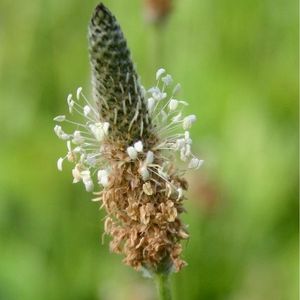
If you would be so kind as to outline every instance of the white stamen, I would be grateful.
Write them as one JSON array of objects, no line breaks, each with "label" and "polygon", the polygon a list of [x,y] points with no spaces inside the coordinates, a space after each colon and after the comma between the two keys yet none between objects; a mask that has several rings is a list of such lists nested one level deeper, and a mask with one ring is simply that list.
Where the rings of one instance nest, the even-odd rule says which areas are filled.
[{"label": "white stamen", "polygon": [[94,189],[94,185],[92,180],[90,179],[86,179],[88,180],[83,180],[83,182],[85,186],[86,191],[88,192],[92,192]]},{"label": "white stamen", "polygon": [[169,110],[172,111],[176,110],[176,109],[178,106],[178,101],[174,99],[171,99],[169,103]]},{"label": "white stamen", "polygon": [[54,131],[59,138],[63,140],[67,140],[71,137],[63,131],[61,126],[57,125],[54,127]]},{"label": "white stamen", "polygon": [[180,159],[185,162],[187,159],[187,157],[185,153],[185,148],[181,148],[180,153]]},{"label": "white stamen", "polygon": [[145,163],[147,165],[152,164],[154,160],[154,153],[152,151],[148,151],[146,156]]},{"label": "white stamen", "polygon": [[72,94],[70,94],[67,96],[67,100],[68,106],[71,101],[72,99]]},{"label": "white stamen", "polygon": [[83,109],[84,113],[84,116],[89,116],[87,115],[91,112],[91,108],[87,105],[85,105]]},{"label": "white stamen", "polygon": [[134,143],[134,147],[137,152],[143,152],[143,143],[141,141],[137,141],[139,142]]},{"label": "white stamen", "polygon": [[147,102],[147,106],[149,113],[152,113],[155,103],[155,102],[154,98],[150,97],[151,98],[148,98]]},{"label": "white stamen", "polygon": [[187,144],[185,148],[185,156],[188,157],[191,155],[191,145],[189,144]]},{"label": "white stamen", "polygon": [[72,100],[71,100],[68,105],[69,109],[69,112],[72,113],[74,105],[75,105],[75,102]]},{"label": "white stamen", "polygon": [[137,152],[135,148],[131,146],[127,148],[127,152],[130,158],[134,160],[137,158]]},{"label": "white stamen", "polygon": [[184,139],[186,144],[190,144],[191,146],[192,142],[192,139],[190,137],[189,131],[185,131],[184,135]]},{"label": "white stamen", "polygon": [[56,117],[53,119],[53,120],[57,122],[62,122],[66,120],[66,116],[64,115],[60,115]]},{"label": "white stamen", "polygon": [[98,179],[98,183],[102,185],[103,187],[107,187],[109,183],[109,179],[108,177],[109,175],[107,170],[99,170],[97,174]]},{"label": "white stamen", "polygon": [[166,85],[168,86],[169,85],[173,82],[172,76],[168,74],[166,76],[162,78],[162,80],[165,84]]},{"label": "white stamen", "polygon": [[156,80],[158,80],[161,76],[161,75],[165,73],[165,69],[161,68],[156,72]]},{"label": "white stamen", "polygon": [[178,188],[177,190],[178,196],[177,195],[177,200],[180,200],[183,196],[183,189],[182,188]]},{"label": "white stamen", "polygon": [[82,144],[84,141],[85,140],[83,136],[82,137],[80,131],[74,131],[73,136],[72,142],[75,144]]},{"label": "white stamen", "polygon": [[109,128],[110,124],[108,122],[104,122],[103,125],[103,130],[105,135],[109,134],[108,133]]},{"label": "white stamen", "polygon": [[77,100],[79,100],[81,92],[82,92],[82,87],[80,87],[77,89],[76,96]]},{"label": "white stamen", "polygon": [[146,166],[142,166],[139,170],[139,172],[141,175],[143,180],[146,181],[149,179],[150,175],[148,170]]},{"label": "white stamen", "polygon": [[86,189],[86,191],[91,192],[93,190],[94,186],[93,182],[91,178],[90,171],[88,170],[83,170],[85,171],[81,171],[80,176],[81,174],[81,177]]},{"label": "white stamen", "polygon": [[183,100],[177,102],[179,102],[179,103],[185,106],[188,106],[188,103],[185,101],[181,101]]},{"label": "white stamen", "polygon": [[81,180],[81,176],[80,165],[78,164],[76,164],[75,168],[72,169],[73,183],[77,183]]},{"label": "white stamen", "polygon": [[196,120],[196,116],[194,115],[190,115],[186,117],[185,117],[183,121],[183,129],[185,130],[190,129],[192,125]]},{"label": "white stamen", "polygon": [[182,115],[180,112],[179,114],[173,117],[172,119],[173,123],[177,123],[180,122]]},{"label": "white stamen", "polygon": [[62,165],[64,160],[61,156],[57,161],[57,167],[59,171],[62,171]]},{"label": "white stamen", "polygon": [[183,139],[177,139],[176,142],[176,148],[177,150],[182,149],[185,145],[185,140]]},{"label": "white stamen", "polygon": [[196,169],[200,168],[204,161],[202,160],[197,159],[199,158],[192,158],[188,166],[188,168],[192,169]]},{"label": "white stamen", "polygon": [[174,95],[180,91],[181,87],[182,86],[178,83],[177,83],[172,92],[173,96]]},{"label": "white stamen", "polygon": [[69,152],[72,151],[71,142],[69,141],[67,141],[67,148]]},{"label": "white stamen", "polygon": [[159,88],[153,88],[151,92],[152,93],[152,97],[157,101],[160,101],[166,98],[167,96],[167,94],[163,92],[161,92]]},{"label": "white stamen", "polygon": [[109,126],[109,123],[105,122],[106,123],[102,123],[98,122],[98,123],[88,125],[91,131],[95,137],[97,141],[102,141],[105,135],[107,135],[108,130]]}]

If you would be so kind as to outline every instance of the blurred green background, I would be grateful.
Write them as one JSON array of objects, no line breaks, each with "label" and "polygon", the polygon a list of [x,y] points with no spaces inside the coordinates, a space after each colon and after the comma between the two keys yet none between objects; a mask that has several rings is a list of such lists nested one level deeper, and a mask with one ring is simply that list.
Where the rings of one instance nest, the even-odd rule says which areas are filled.
[{"label": "blurred green background", "polygon": [[[147,87],[154,85],[154,74],[158,67],[164,66],[182,86],[181,98],[190,102],[189,111],[197,114],[198,122],[192,131],[195,149],[206,162],[199,172],[189,173],[190,193],[186,204],[188,211],[183,220],[190,225],[191,240],[184,246],[184,257],[190,265],[171,279],[175,299],[286,300],[298,298],[298,29],[298,5],[296,1],[270,0],[192,0],[176,1],[168,22],[158,29],[144,20],[142,1],[108,1],[104,3],[113,11],[122,26],[143,84]],[[65,144],[57,139],[53,131],[53,116],[67,112],[66,95],[82,85],[86,91],[90,91],[90,74],[87,49],[87,25],[96,1],[63,0],[34,0],[22,1],[0,0],[0,117],[1,123],[0,172],[0,300],[22,299],[147,300],[156,299],[152,282],[122,264],[120,256],[109,254],[107,241],[101,246],[103,212],[98,210],[98,204],[90,201],[91,195],[86,193],[82,185],[72,185],[69,165],[62,174],[56,170],[56,159],[65,153]]]}]

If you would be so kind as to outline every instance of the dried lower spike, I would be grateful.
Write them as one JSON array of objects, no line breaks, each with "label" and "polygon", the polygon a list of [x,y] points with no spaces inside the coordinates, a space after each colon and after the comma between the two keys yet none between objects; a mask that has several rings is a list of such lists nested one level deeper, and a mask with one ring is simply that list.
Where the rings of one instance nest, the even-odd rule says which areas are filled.
[{"label": "dried lower spike", "polygon": [[[180,242],[190,237],[179,216],[185,211],[183,206],[184,192],[187,188],[187,183],[182,177],[188,169],[198,169],[204,163],[192,153],[192,141],[189,130],[196,119],[195,115],[184,116],[182,111],[188,103],[176,98],[180,84],[173,85],[173,78],[162,68],[157,71],[155,87],[145,90],[139,83],[137,74],[131,60],[124,36],[115,18],[104,5],[100,4],[95,9],[89,27],[89,43],[93,82],[93,98],[91,102],[83,93],[81,87],[77,89],[76,96],[68,95],[67,99],[70,115],[76,114],[84,120],[80,124],[62,115],[53,119],[61,124],[54,127],[55,134],[68,145],[66,156],[58,158],[57,167],[61,172],[65,159],[74,164],[72,172],[73,183],[82,182],[87,191],[93,191],[95,186],[101,187],[95,198],[106,211],[107,215],[104,223],[105,233],[111,237],[110,247],[111,251],[122,254],[126,264],[138,270],[146,270],[152,273],[166,273],[179,270],[186,264],[181,258],[182,247]],[[174,164],[177,156],[187,165],[185,169],[177,169]],[[66,132],[61,128],[64,123],[75,127],[73,132]]]}]

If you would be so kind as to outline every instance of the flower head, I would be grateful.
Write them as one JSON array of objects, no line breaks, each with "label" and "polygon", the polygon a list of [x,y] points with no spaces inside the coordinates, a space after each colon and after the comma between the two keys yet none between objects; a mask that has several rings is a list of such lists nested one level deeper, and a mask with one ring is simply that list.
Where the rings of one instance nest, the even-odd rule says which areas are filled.
[{"label": "flower head", "polygon": [[[57,116],[55,122],[70,124],[75,127],[73,131],[65,133],[60,125],[56,125],[54,129],[56,135],[67,143],[67,155],[58,159],[57,168],[62,171],[64,159],[74,164],[72,172],[74,183],[82,182],[87,191],[93,191],[95,186],[102,188],[95,200],[101,202],[107,213],[105,224],[105,232],[112,237],[110,248],[115,253],[123,253],[125,263],[137,269],[146,269],[152,272],[179,270],[186,264],[180,257],[182,249],[180,241],[188,238],[186,227],[179,218],[184,209],[182,203],[187,184],[181,175],[189,168],[199,168],[203,161],[196,158],[191,149],[192,140],[188,131],[197,118],[193,115],[184,117],[183,110],[188,103],[177,98],[179,88],[178,84],[173,87],[173,78],[163,69],[159,69],[156,74],[156,86],[147,90],[140,85],[129,54],[124,37],[118,24],[107,8],[100,4],[94,12],[89,29],[90,56],[93,76],[94,100],[90,102],[79,87],[74,96],[70,94],[66,99],[70,114],[76,119],[81,118],[81,122],[71,120],[65,116]],[[174,162],[176,156],[186,163],[186,167],[183,171],[176,168]]]}]

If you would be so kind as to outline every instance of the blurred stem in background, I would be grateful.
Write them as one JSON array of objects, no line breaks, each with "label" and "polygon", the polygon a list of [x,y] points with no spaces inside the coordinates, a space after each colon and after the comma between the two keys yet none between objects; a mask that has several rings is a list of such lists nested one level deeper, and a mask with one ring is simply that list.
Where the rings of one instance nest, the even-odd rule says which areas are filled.
[{"label": "blurred stem in background", "polygon": [[146,22],[152,25],[152,29],[153,29],[151,37],[150,45],[151,51],[151,58],[150,56],[151,67],[156,67],[153,69],[163,66],[165,59],[164,42],[165,26],[168,17],[173,8],[171,0],[144,0],[144,17]]}]

